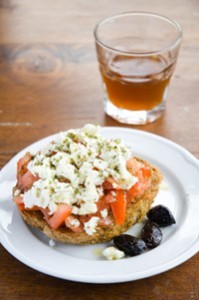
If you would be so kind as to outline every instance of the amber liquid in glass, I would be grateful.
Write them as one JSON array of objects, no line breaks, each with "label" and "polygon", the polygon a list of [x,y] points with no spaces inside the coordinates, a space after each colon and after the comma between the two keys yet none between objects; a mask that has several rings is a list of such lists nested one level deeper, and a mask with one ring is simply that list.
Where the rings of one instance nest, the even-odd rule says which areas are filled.
[{"label": "amber liquid in glass", "polygon": [[168,66],[162,56],[138,57],[117,55],[105,66],[101,65],[100,69],[109,99],[116,107],[129,110],[150,110],[162,103],[162,102],[166,96],[166,92],[169,82],[169,81],[174,69],[174,65]]}]

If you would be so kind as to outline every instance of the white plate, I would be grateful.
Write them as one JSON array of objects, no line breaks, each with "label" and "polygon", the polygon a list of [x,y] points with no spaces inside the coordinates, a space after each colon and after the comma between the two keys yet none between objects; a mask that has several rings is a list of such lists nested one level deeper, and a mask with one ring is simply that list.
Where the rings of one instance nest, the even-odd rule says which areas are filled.
[{"label": "white plate", "polygon": [[[130,281],[151,276],[168,270],[176,266],[185,261],[198,252],[199,248],[199,162],[186,150],[174,143],[158,136],[141,131],[114,127],[102,128],[102,134],[108,138],[122,138],[126,144],[132,148],[134,154],[146,159],[160,168],[164,175],[165,182],[169,189],[161,189],[154,204],[163,203],[171,209],[175,217],[177,224],[163,229],[163,241],[160,246],[139,256],[113,261],[107,261],[97,254],[100,250],[105,248],[107,244],[94,245],[88,246],[74,246],[57,243],[53,246],[49,246],[49,239],[44,237],[42,233],[27,226],[22,220],[15,206],[11,200],[12,187],[15,183],[16,161],[27,151],[34,151],[39,149],[54,138],[54,136],[50,136],[35,143],[23,150],[10,161],[2,170],[0,174],[0,240],[3,246],[15,257],[27,265],[35,269],[47,274],[65,279],[83,282],[98,283],[110,283]],[[133,227],[129,232],[133,234],[137,234],[141,226],[140,224]]]}]

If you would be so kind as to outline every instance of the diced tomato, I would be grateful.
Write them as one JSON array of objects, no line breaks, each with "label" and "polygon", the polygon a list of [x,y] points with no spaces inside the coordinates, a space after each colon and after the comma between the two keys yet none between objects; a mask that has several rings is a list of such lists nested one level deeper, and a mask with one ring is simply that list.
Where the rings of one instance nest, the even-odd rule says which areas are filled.
[{"label": "diced tomato", "polygon": [[45,221],[46,219],[47,223],[50,218],[49,209],[47,208],[40,208],[40,210],[43,214]]},{"label": "diced tomato", "polygon": [[135,185],[134,184],[128,192],[128,196],[132,199],[140,195],[142,195],[148,186],[148,182],[139,181],[139,183],[138,181]]},{"label": "diced tomato", "polygon": [[17,172],[21,171],[22,167],[28,166],[27,165],[31,159],[32,157],[30,153],[28,152],[20,159],[19,160],[17,163]]},{"label": "diced tomato", "polygon": [[111,203],[115,201],[116,199],[116,192],[114,191],[109,192],[107,195],[106,194],[103,198],[103,201],[105,201],[105,203]]},{"label": "diced tomato", "polygon": [[144,177],[146,179],[150,177],[151,175],[151,171],[150,167],[149,167],[145,165],[141,162],[136,160],[135,158],[130,158],[132,159],[128,160],[126,165],[129,172],[133,173],[135,176],[140,177]]},{"label": "diced tomato", "polygon": [[48,223],[52,229],[56,229],[61,225],[62,225],[66,218],[70,215],[72,211],[72,207],[70,205],[66,204],[60,204],[57,209],[57,210],[53,215],[53,216],[48,219],[50,220],[47,220]]},{"label": "diced tomato", "polygon": [[83,232],[83,228],[82,224],[81,224],[77,226],[76,226],[70,223],[77,218],[75,218],[75,217],[71,215],[69,216],[65,219],[65,223],[66,227],[70,229],[74,232],[78,233]]},{"label": "diced tomato", "polygon": [[124,223],[126,215],[126,208],[127,204],[126,197],[126,193],[122,190],[118,190],[116,194],[116,201],[111,203],[111,206],[114,217],[117,224],[122,225]]},{"label": "diced tomato", "polygon": [[134,158],[132,158],[128,160],[126,164],[127,170],[131,173],[133,173],[136,177],[136,173],[143,167],[143,164],[139,161]]},{"label": "diced tomato", "polygon": [[18,186],[19,188],[23,188],[27,189],[32,187],[33,183],[39,179],[39,177],[38,176],[34,176],[28,169],[27,172],[23,175],[18,174],[17,178],[18,180]]},{"label": "diced tomato", "polygon": [[134,169],[133,168],[134,163],[133,165],[134,159],[133,158],[129,159],[126,163],[126,167],[129,172],[130,172]]},{"label": "diced tomato", "polygon": [[98,201],[96,204],[97,204],[97,208],[98,212],[102,210],[107,209],[111,206],[110,205],[106,200],[106,197],[108,196],[102,196]]},{"label": "diced tomato", "polygon": [[138,170],[136,175],[138,178],[138,182],[131,187],[127,194],[128,194],[128,198],[132,200],[131,201],[136,197],[142,195],[145,191],[150,185],[151,180],[151,170],[147,167],[142,167],[139,171]]},{"label": "diced tomato", "polygon": [[22,211],[23,209],[24,211],[24,207],[25,207],[23,202],[23,198],[21,196],[17,196],[13,198],[13,201],[17,204],[18,210]]},{"label": "diced tomato", "polygon": [[17,204],[23,204],[23,197],[19,196],[17,196],[13,198],[13,201]]},{"label": "diced tomato", "polygon": [[38,177],[33,175],[27,168],[27,166],[32,157],[30,153],[28,151],[17,163],[17,173],[18,187],[21,188],[27,188],[27,189],[31,187],[34,182],[35,181],[39,178]]},{"label": "diced tomato", "polygon": [[118,182],[111,177],[110,177],[108,178],[107,178],[103,184],[103,188],[104,190],[121,189],[121,187]]},{"label": "diced tomato", "polygon": [[17,204],[17,206],[19,211],[20,211],[24,210],[25,206],[24,207],[24,203],[21,203]]},{"label": "diced tomato", "polygon": [[142,163],[143,162],[138,161],[134,158],[133,158],[127,161],[127,167],[128,171],[132,173],[138,178],[138,182],[131,187],[127,194],[127,198],[131,201],[136,197],[142,195],[145,191],[150,185],[151,173],[151,169],[147,166]]},{"label": "diced tomato", "polygon": [[142,172],[143,178],[148,179],[150,176],[151,178],[151,169],[148,167],[146,166],[141,168]]}]

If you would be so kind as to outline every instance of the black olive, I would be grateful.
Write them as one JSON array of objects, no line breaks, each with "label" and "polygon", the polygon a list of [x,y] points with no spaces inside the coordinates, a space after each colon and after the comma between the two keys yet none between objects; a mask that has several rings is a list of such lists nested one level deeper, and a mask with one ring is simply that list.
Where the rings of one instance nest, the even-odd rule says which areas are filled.
[{"label": "black olive", "polygon": [[161,227],[165,227],[176,223],[176,222],[170,210],[164,206],[162,205],[158,205],[154,207],[147,213],[147,215],[148,219],[153,222],[154,222],[160,226]]},{"label": "black olive", "polygon": [[161,230],[157,224],[152,222],[148,221],[143,228],[141,232],[141,236],[142,238],[145,242],[147,246],[147,247],[151,249],[156,247],[160,244],[162,240],[162,235],[163,237]]},{"label": "black olive", "polygon": [[140,254],[147,248],[145,243],[143,240],[127,234],[123,234],[114,238],[114,244],[117,245],[115,246],[121,250],[127,255],[131,256],[135,256]]}]

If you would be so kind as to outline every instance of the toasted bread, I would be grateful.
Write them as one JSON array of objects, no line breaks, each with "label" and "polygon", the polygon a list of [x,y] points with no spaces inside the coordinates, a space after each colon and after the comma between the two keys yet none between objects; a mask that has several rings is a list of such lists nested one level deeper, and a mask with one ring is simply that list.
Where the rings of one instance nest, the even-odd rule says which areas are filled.
[{"label": "toasted bread", "polygon": [[20,211],[21,215],[26,223],[40,230],[47,236],[58,241],[63,243],[78,244],[92,244],[106,242],[110,240],[114,237],[121,234],[127,230],[133,225],[141,221],[149,210],[158,192],[160,183],[162,179],[162,176],[159,170],[147,162],[138,158],[135,158],[140,161],[145,165],[149,167],[151,171],[151,183],[150,185],[141,196],[137,197],[131,202],[129,202],[127,206],[126,217],[124,224],[120,225],[116,224],[113,215],[109,215],[112,219],[112,224],[102,227],[98,226],[95,234],[89,235],[85,232],[77,233],[72,231],[64,226],[62,226],[55,230],[49,227],[43,216],[43,215],[40,211],[36,211],[24,210]]}]

